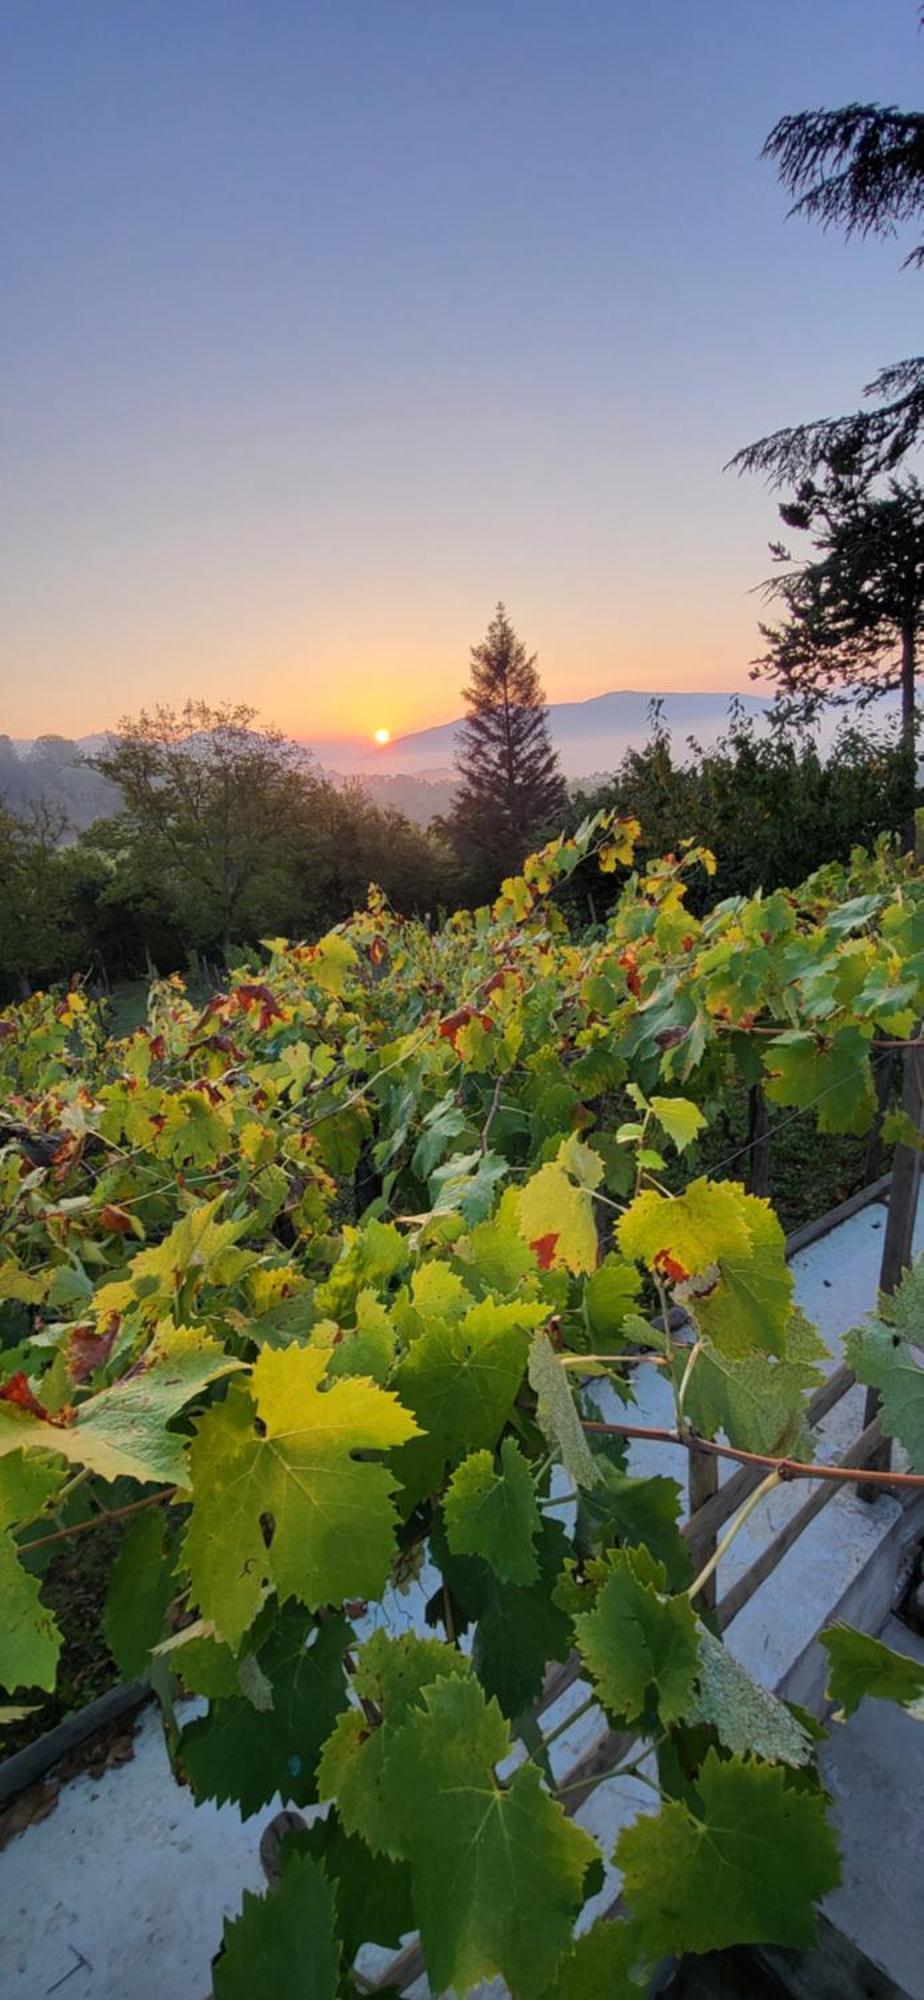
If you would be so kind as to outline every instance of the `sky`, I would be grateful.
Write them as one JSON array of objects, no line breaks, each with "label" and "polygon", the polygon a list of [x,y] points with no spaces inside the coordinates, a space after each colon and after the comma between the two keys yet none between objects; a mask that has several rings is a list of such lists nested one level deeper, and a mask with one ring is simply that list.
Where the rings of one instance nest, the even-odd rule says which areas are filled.
[{"label": "sky", "polygon": [[531,0],[11,0],[0,0],[0,727],[14,736],[91,733],[158,701],[240,699],[305,740],[421,728],[457,714],[469,656],[500,597],[538,660],[549,699],[579,699],[612,689],[747,688],[776,506],[762,484],[722,471],[735,448],[782,424],[851,407],[878,366],[920,351],[921,275],[902,271],[900,244],[845,241],[786,215],[788,200],[759,147],[781,113],[857,99],[920,104],[924,50],[909,0]]}]

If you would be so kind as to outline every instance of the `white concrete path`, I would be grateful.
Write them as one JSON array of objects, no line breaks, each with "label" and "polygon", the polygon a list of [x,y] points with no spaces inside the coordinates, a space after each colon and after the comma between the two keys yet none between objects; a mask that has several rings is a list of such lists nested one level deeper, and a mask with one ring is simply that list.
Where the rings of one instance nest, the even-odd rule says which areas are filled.
[{"label": "white concrete path", "polygon": [[[210,1989],[210,1962],[220,1940],[223,1916],[236,1913],[244,1887],[263,1887],[256,1850],[272,1806],[243,1824],[235,1808],[196,1805],[171,1777],[156,1713],[150,1708],[141,1717],[133,1759],[96,1780],[82,1776],[63,1787],[55,1812],[14,1839],[0,1859],[0,1996],[6,2000],[170,2000],[204,2000]],[[729,1631],[733,1650],[767,1686],[777,1686],[827,1619],[896,1517],[896,1502],[883,1498],[870,1509],[848,1490],[832,1501]],[[841,1337],[875,1302],[885,1210],[876,1204],[848,1221],[792,1260],[799,1302],[825,1335],[836,1367]],[[579,1816],[610,1850],[620,1825],[653,1805],[653,1795],[631,1781],[600,1787]],[[782,1488],[743,1533],[722,1570],[719,1584],[726,1587],[808,1489]],[[822,1427],[819,1455],[833,1454],[861,1428],[862,1392],[851,1392]],[[684,1453],[641,1445],[632,1454],[633,1470],[685,1475]],[[642,1422],[671,1421],[655,1370],[640,1370]],[[587,1719],[556,1746],[564,1763],[586,1743]],[[416,1622],[417,1603],[408,1598],[390,1608],[389,1627]],[[581,1684],[563,1699],[561,1714],[583,1697]],[[610,1901],[618,1879],[612,1871],[600,1902]],[[917,1246],[924,1248],[924,1215]]]}]

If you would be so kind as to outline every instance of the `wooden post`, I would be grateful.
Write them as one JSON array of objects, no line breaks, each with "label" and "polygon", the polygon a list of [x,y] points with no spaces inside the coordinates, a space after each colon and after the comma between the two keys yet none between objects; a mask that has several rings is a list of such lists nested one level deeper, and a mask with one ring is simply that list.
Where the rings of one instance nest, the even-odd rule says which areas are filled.
[{"label": "wooden post", "polygon": [[750,1086],[748,1102],[748,1187],[752,1194],[766,1198],[769,1193],[769,1172],[771,1131],[765,1096],[760,1083]]},{"label": "wooden post", "polygon": [[[890,1294],[896,1290],[912,1259],[922,1154],[919,1147],[899,1142],[894,1149],[886,1231],[878,1286],[882,1293]],[[924,1048],[921,1044],[922,1024],[914,1029],[914,1039],[904,1051],[902,1109],[919,1134],[924,1128]],[[879,1411],[879,1393],[871,1387],[867,1394],[864,1418],[864,1428],[874,1421]],[[891,1457],[891,1443],[887,1438],[869,1462],[876,1469],[888,1469]],[[876,1498],[875,1486],[857,1489],[868,1499]]]},{"label": "wooden post", "polygon": [[[719,1490],[719,1459],[709,1454],[692,1450],[689,1454],[689,1512],[692,1521],[701,1506]],[[715,1570],[699,1592],[700,1604],[704,1610],[714,1610],[717,1602],[718,1574]],[[714,1531],[712,1536],[696,1542],[696,1568],[701,1568],[713,1554],[716,1546],[717,1536]]]},{"label": "wooden post", "polygon": [[864,1181],[867,1185],[877,1179],[885,1170],[885,1154],[881,1136],[882,1122],[887,1111],[895,1065],[895,1050],[882,1051],[876,1067],[876,1111],[867,1141],[864,1169]]}]

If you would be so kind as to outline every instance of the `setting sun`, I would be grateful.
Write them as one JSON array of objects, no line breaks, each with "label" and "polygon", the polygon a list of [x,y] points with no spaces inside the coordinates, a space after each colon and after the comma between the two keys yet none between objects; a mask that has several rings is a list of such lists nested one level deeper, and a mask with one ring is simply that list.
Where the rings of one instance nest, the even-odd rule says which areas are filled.
[{"label": "setting sun", "polygon": [[387,728],[381,727],[374,732],[374,741],[380,746],[386,746],[390,741],[390,732]]}]

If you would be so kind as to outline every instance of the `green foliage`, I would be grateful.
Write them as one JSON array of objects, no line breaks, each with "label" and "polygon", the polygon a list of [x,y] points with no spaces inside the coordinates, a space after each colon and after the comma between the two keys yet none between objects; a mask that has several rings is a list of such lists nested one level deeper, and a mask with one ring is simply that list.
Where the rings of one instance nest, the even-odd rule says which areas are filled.
[{"label": "green foliage", "polygon": [[255,1994],[270,1993],[282,2000],[334,2000],[339,1984],[340,1945],[335,1935],[335,1907],[333,1887],[326,1874],[310,1855],[297,1853],[288,1860],[279,1889],[273,1895],[257,1896],[245,1890],[240,1916],[225,1921],[222,1952],[214,1963],[213,1986],[215,2000],[252,2000]]},{"label": "green foliage", "polygon": [[825,1820],[823,1796],[789,1786],[784,1769],[736,1757],[723,1762],[710,1750],[697,1780],[697,1809],[669,1800],[655,1818],[643,1818],[621,1832],[614,1857],[623,1871],[625,1899],[648,1953],[720,1950],[734,1943],[775,1943],[805,1950],[814,1940],[814,1904],[840,1880],[836,1846]]},{"label": "green foliage", "polygon": [[[886,845],[803,886],[690,915],[688,891],[713,858],[691,846],[627,874],[605,926],[576,943],[551,899],[594,855],[606,873],[632,870],[638,827],[605,815],[532,857],[491,906],[432,928],[393,914],[379,894],[326,939],[294,946],[274,937],[202,1007],[176,979],[155,986],[144,1023],[110,1039],[81,986],[0,1011],[0,1092],[15,1112],[0,1134],[0,1676],[16,1710],[52,1687],[60,1642],[41,1578],[52,1553],[91,1546],[91,1529],[129,1509],[102,1624],[122,1674],[149,1674],[167,1713],[171,1751],[197,1796],[257,1812],[275,1796],[328,1811],[285,1859],[280,1890],[246,1903],[215,1966],[216,1991],[347,1991],[357,1949],[419,1930],[433,1990],[500,1975],[524,1997],[630,1992],[665,1952],[765,1939],[800,1945],[835,1868],[807,1732],[787,1708],[756,1687],[697,1618],[675,1480],[631,1477],[621,1437],[595,1435],[594,1383],[610,1378],[632,1423],[633,1382],[656,1365],[694,1427],[744,1450],[809,1452],[804,1415],[822,1350],[793,1304],[780,1227],[769,1205],[703,1173],[702,1137],[741,1078],[785,1076],[793,1114],[855,1121],[877,1038],[902,1039],[924,1010],[921,876]],[[630,1827],[619,1844],[631,1922],[573,1941],[573,1927],[600,1878],[600,1855],[572,1818],[565,1745],[544,1740],[550,1663],[586,1677],[612,1725],[632,1727],[660,1764],[661,1815]],[[886,1424],[916,1450],[920,1281],[915,1275],[852,1340],[858,1373],[881,1389]],[[650,1324],[651,1296],[687,1304],[696,1342],[663,1311]],[[879,1664],[881,1681],[905,1697],[906,1677]],[[191,1721],[175,1703],[186,1692],[205,1704]]]},{"label": "green foliage", "polygon": [[828,1696],[838,1707],[844,1717],[851,1715],[865,1696],[891,1700],[909,1709],[919,1719],[924,1720],[924,1669],[916,1660],[898,1653],[873,1637],[842,1624],[835,1624],[820,1635],[829,1656]]},{"label": "green foliage", "polygon": [[924,1258],[920,1258],[892,1297],[880,1296],[879,1311],[845,1338],[845,1356],[860,1381],[878,1390],[880,1398],[880,1419],[884,1433],[897,1439],[907,1453],[913,1470],[924,1471],[924,1368],[919,1357],[924,1335]]}]

